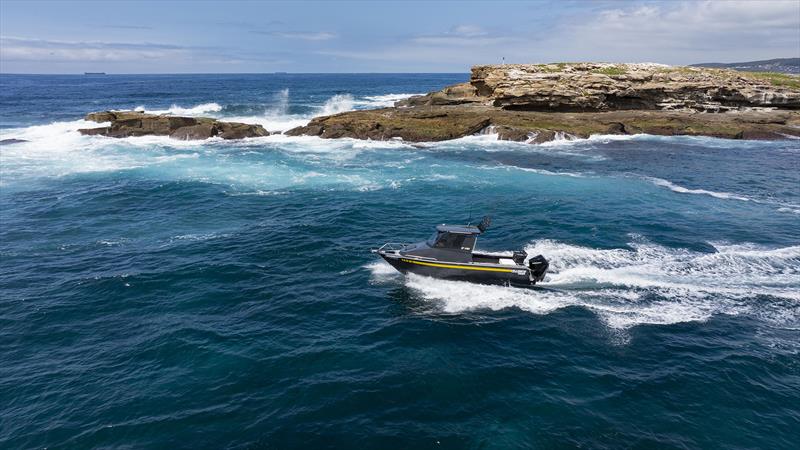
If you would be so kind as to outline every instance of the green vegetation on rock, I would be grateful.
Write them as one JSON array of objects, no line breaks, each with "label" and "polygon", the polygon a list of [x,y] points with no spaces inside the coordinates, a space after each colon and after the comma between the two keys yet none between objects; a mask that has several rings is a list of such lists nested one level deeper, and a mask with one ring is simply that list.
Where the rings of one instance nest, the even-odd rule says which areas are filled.
[{"label": "green vegetation on rock", "polygon": [[743,75],[746,77],[748,76],[767,81],[773,85],[778,86],[782,86],[796,89],[800,89],[800,76],[774,72],[750,72]]},{"label": "green vegetation on rock", "polygon": [[616,66],[608,66],[592,70],[591,72],[597,74],[601,74],[611,76],[615,76],[624,75],[628,72],[624,67]]}]

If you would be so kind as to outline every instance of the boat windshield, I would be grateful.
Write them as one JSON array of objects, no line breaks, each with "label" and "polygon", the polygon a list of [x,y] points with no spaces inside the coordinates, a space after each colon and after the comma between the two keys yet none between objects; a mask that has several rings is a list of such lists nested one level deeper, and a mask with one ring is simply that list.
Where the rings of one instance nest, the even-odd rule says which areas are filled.
[{"label": "boat windshield", "polygon": [[475,237],[471,235],[445,232],[436,232],[427,242],[426,240],[428,246],[435,248],[455,249],[467,251],[471,251],[475,243]]},{"label": "boat windshield", "polygon": [[429,247],[434,247],[435,244],[439,235],[439,232],[434,232],[433,234],[426,242]]}]

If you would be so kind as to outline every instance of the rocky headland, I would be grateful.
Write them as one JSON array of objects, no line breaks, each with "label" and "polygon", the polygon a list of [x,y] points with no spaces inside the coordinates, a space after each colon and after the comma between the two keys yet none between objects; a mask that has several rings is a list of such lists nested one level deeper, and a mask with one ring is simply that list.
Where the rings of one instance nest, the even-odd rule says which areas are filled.
[{"label": "rocky headland", "polygon": [[244,138],[266,136],[270,134],[261,125],[257,125],[234,122],[225,122],[210,118],[201,118],[151,114],[137,111],[105,111],[89,113],[84,120],[102,123],[111,123],[107,126],[77,130],[84,135],[99,135],[118,138],[153,135],[169,137],[182,140],[198,140],[216,137],[224,139],[240,139]]},{"label": "rocky headland", "polygon": [[351,138],[381,140],[400,139],[413,142],[446,140],[489,131],[498,133],[499,139],[539,143],[566,136],[587,137],[593,134],[620,134],[691,135],[743,139],[781,139],[800,137],[800,77],[775,73],[748,73],[729,70],[692,67],[675,67],[651,64],[558,63],[530,65],[485,65],[472,67],[470,82],[447,87],[442,90],[400,101],[390,108],[354,111],[316,118],[306,125],[287,131],[287,135],[312,135],[327,138]]}]

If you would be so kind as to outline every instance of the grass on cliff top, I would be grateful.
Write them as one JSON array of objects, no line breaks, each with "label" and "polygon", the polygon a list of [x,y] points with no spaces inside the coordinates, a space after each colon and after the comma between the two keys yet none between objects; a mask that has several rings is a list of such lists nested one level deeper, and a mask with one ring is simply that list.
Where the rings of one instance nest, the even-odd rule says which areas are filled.
[{"label": "grass on cliff top", "polygon": [[697,74],[701,73],[712,74],[721,78],[726,79],[741,77],[749,78],[770,83],[774,86],[788,87],[794,89],[800,89],[800,76],[790,74],[775,72],[751,72],[737,71],[732,69],[680,66],[676,66],[662,69],[662,72],[673,72],[687,75],[693,73]]},{"label": "grass on cliff top", "polygon": [[537,64],[536,67],[540,69],[540,71],[544,72],[551,73],[563,72],[566,67],[569,63],[565,63],[561,62],[562,63],[557,63]]},{"label": "grass on cliff top", "polygon": [[788,87],[795,89],[800,89],[800,76],[796,76],[788,74],[775,72],[751,72],[746,74],[752,77],[766,81],[776,86]]},{"label": "grass on cliff top", "polygon": [[623,67],[617,66],[608,66],[602,68],[594,69],[590,72],[597,74],[601,74],[610,76],[623,75],[627,73],[627,69]]},{"label": "grass on cliff top", "polygon": [[[557,63],[537,64],[536,66],[541,72],[552,73],[563,72],[568,66],[580,64],[580,63],[559,62]],[[607,76],[623,75],[627,73],[627,69],[623,66],[609,66],[591,70],[591,73],[609,75]]]},{"label": "grass on cliff top", "polygon": [[690,74],[702,72],[698,68],[686,66],[671,66],[669,67],[665,67],[658,70],[658,72],[667,73],[671,73]]}]

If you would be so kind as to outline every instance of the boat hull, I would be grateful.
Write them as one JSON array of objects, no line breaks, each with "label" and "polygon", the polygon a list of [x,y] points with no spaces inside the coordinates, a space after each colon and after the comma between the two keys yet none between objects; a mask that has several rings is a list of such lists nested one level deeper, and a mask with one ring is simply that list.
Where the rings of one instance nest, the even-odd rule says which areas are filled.
[{"label": "boat hull", "polygon": [[533,284],[530,277],[530,272],[527,268],[520,266],[500,267],[496,265],[453,263],[438,261],[428,261],[402,256],[380,254],[384,259],[397,270],[404,274],[409,273],[436,278],[474,282],[488,284],[509,284],[529,286]]}]

